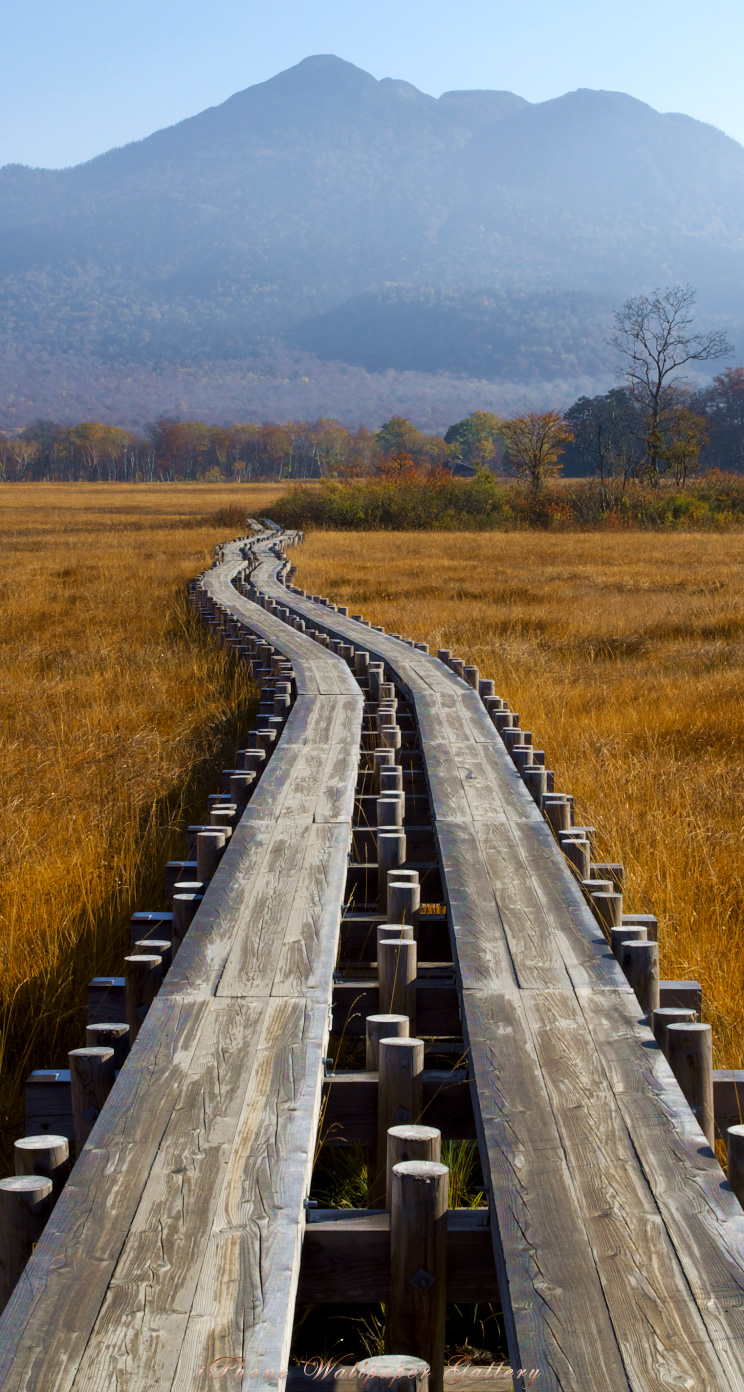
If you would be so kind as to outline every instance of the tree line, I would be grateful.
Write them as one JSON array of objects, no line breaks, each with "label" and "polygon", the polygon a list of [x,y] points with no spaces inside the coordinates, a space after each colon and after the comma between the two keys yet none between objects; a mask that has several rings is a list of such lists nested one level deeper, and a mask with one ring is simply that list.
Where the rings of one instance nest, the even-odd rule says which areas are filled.
[{"label": "tree line", "polygon": [[550,476],[562,470],[572,477],[595,475],[602,489],[622,493],[632,481],[656,486],[666,476],[682,487],[699,471],[744,472],[744,367],[725,369],[705,388],[690,389],[683,375],[686,366],[725,357],[732,351],[723,333],[696,333],[693,321],[695,290],[677,285],[629,300],[616,315],[612,342],[625,367],[624,382],[603,395],[581,398],[565,411],[532,412],[506,420],[480,410],[452,424],[443,437],[419,431],[407,418],[395,416],[376,431],[349,429],[334,419],[223,426],[160,417],[141,436],[95,420],[69,426],[43,419],[12,435],[0,436],[0,479],[11,481],[220,481],[385,478],[412,472],[471,476],[479,470],[524,479],[536,493]]}]

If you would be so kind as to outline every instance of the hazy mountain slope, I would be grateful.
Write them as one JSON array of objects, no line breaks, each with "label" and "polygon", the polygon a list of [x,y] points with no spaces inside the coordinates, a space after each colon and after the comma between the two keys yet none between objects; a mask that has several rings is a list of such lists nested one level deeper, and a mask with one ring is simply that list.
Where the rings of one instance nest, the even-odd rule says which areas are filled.
[{"label": "hazy mountain slope", "polygon": [[449,92],[436,101],[403,81],[376,79],[335,57],[315,57],[180,124],[67,171],[39,171],[10,166],[0,170],[0,336],[32,360],[77,352],[108,363],[177,364],[246,359],[281,340],[327,359],[338,354],[365,367],[444,371],[515,381],[549,380],[613,367],[604,343],[608,311],[626,295],[659,283],[690,280],[699,288],[701,310],[737,323],[744,310],[744,148],[713,128],[680,115],[662,115],[624,94],[582,90],[536,106],[506,92]]}]

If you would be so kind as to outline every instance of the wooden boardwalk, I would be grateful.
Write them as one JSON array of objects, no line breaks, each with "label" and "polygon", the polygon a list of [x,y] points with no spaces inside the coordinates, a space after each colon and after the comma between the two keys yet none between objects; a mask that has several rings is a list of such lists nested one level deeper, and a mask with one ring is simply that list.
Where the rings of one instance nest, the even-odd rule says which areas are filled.
[{"label": "wooden boardwalk", "polygon": [[[356,930],[353,913],[342,924],[363,729],[363,694],[345,661],[262,607],[266,600],[382,663],[411,715],[430,823],[409,833],[435,846],[453,971],[417,981],[421,1016],[429,993],[441,1035],[461,1031],[469,1059],[468,1104],[450,1102],[450,1135],[477,1135],[488,1190],[490,1223],[478,1226],[450,1215],[452,1298],[491,1299],[497,1274],[513,1367],[540,1370],[535,1386],[563,1392],[744,1392],[744,1217],[552,835],[474,690],[436,659],[287,588],[279,555],[261,541],[246,598],[232,583],[246,563],[236,542],[203,581],[210,599],[292,662],[297,693],[289,718],[180,950],[0,1323],[0,1389],[103,1390],[188,1389],[206,1385],[203,1370],[220,1357],[245,1359],[245,1387],[282,1388],[297,1294],[307,1300],[318,1280],[374,1300],[385,1277],[387,1230],[382,1216],[304,1225],[324,1080],[329,1023],[356,989],[333,979],[342,935]],[[367,1136],[376,1108],[375,1076],[340,1077],[330,1087],[332,1114],[359,1115],[357,1135]],[[364,1252],[354,1289],[347,1261],[355,1241]],[[434,1077],[430,1093],[448,1125]]]}]

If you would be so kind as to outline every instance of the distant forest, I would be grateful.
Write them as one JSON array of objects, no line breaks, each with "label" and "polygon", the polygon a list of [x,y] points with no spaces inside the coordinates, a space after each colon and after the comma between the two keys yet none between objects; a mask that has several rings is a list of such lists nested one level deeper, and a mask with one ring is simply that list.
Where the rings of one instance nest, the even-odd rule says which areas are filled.
[{"label": "distant forest", "polygon": [[[97,481],[104,482],[310,480],[375,474],[403,456],[420,470],[470,476],[481,467],[498,476],[513,473],[506,443],[509,424],[490,412],[477,411],[451,425],[443,435],[423,433],[407,419],[396,415],[374,433],[363,427],[353,430],[332,419],[227,426],[159,418],[140,435],[96,420],[71,426],[39,419],[20,431],[0,435],[0,481]],[[675,394],[673,418],[659,471],[683,482],[699,471],[744,472],[744,367],[724,370],[706,389]],[[561,417],[566,428],[558,466],[566,477],[621,476],[626,482],[643,476],[646,445],[643,415],[623,387],[601,395],[579,398]]]}]

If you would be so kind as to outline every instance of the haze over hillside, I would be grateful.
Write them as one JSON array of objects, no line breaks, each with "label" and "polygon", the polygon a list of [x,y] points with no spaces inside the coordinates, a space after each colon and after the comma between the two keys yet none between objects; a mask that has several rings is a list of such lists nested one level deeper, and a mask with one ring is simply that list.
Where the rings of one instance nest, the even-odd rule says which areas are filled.
[{"label": "haze over hillside", "polygon": [[67,419],[98,415],[132,426],[161,411],[228,419],[328,415],[372,425],[395,409],[434,429],[468,408],[510,409],[524,401],[561,401],[611,382],[615,364],[604,342],[611,310],[627,296],[661,283],[690,282],[698,288],[701,320],[723,324],[735,338],[744,315],[744,147],[714,128],[679,114],[664,115],[622,93],[583,90],[537,105],[508,92],[450,92],[435,100],[402,81],[376,79],[336,57],[315,57],[176,126],[65,172],[6,166],[0,173],[0,426],[15,426],[41,414]]}]

